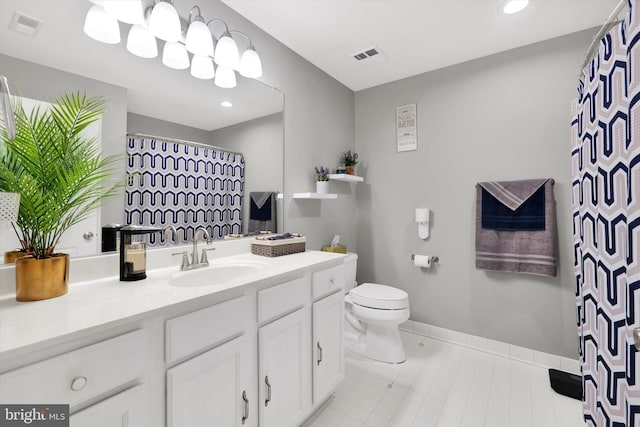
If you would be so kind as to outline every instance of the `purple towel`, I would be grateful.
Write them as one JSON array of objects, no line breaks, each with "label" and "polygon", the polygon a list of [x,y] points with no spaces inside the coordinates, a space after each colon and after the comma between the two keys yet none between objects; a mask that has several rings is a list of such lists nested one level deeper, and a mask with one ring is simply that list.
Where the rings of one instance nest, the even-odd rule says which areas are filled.
[{"label": "purple towel", "polygon": [[545,189],[545,229],[538,231],[503,231],[486,229],[482,228],[482,188],[486,188],[485,185],[477,185],[476,214],[476,267],[482,269],[542,275],[556,277],[556,232],[555,201],[553,195],[553,179],[545,179],[537,180],[520,181],[520,185],[515,181],[500,183],[491,183],[497,188],[531,187],[529,191],[533,191],[543,185]]}]

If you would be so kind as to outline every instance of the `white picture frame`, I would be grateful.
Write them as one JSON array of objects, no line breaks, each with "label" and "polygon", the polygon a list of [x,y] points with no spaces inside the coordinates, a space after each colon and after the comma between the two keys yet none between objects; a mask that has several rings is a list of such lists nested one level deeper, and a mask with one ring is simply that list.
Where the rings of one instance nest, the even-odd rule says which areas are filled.
[{"label": "white picture frame", "polygon": [[397,152],[412,151],[417,150],[417,103],[413,103],[402,106],[396,108],[397,147]]}]

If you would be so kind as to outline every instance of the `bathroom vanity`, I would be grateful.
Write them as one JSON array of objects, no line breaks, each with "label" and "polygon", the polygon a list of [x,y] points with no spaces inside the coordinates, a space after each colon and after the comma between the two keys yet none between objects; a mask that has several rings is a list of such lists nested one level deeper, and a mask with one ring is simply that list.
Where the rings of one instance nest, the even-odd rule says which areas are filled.
[{"label": "bathroom vanity", "polygon": [[[226,426],[282,427],[299,425],[329,397],[344,375],[343,330],[344,308],[344,272],[342,255],[312,251],[275,258],[250,255],[246,241],[215,243],[217,257],[211,257],[211,267],[195,271],[198,280],[184,279],[190,273],[178,273],[178,259],[171,259],[172,248],[150,252],[148,278],[137,282],[120,282],[117,277],[117,256],[111,255],[77,260],[71,265],[72,281],[68,295],[59,298],[31,303],[18,303],[5,292],[0,303],[0,403],[70,404],[71,426],[160,426],[175,427],[209,425]],[[0,272],[0,287],[5,288],[11,274],[4,270]],[[226,271],[243,272],[242,265],[250,266],[249,271],[223,280]],[[100,271],[112,271],[107,277]]]}]

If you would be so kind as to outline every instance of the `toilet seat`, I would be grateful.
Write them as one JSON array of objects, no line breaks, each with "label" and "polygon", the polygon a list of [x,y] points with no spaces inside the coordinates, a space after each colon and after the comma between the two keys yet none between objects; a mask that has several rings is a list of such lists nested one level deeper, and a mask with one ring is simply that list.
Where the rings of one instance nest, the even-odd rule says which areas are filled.
[{"label": "toilet seat", "polygon": [[406,292],[399,289],[384,285],[369,283],[365,283],[352,289],[349,293],[350,298],[353,303],[365,307],[381,310],[401,310],[409,307],[408,296]]}]

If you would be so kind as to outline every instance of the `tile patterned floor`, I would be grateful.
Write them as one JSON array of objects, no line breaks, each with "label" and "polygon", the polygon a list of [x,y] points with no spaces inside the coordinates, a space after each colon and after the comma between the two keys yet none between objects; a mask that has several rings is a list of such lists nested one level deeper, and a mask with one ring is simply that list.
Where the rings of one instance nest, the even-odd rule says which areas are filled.
[{"label": "tile patterned floor", "polygon": [[402,331],[408,361],[402,364],[393,365],[372,361],[348,352],[346,356],[346,377],[335,393],[335,399],[307,426],[314,427],[494,427],[583,427],[580,402],[556,393],[550,388],[547,369],[473,349]]}]

